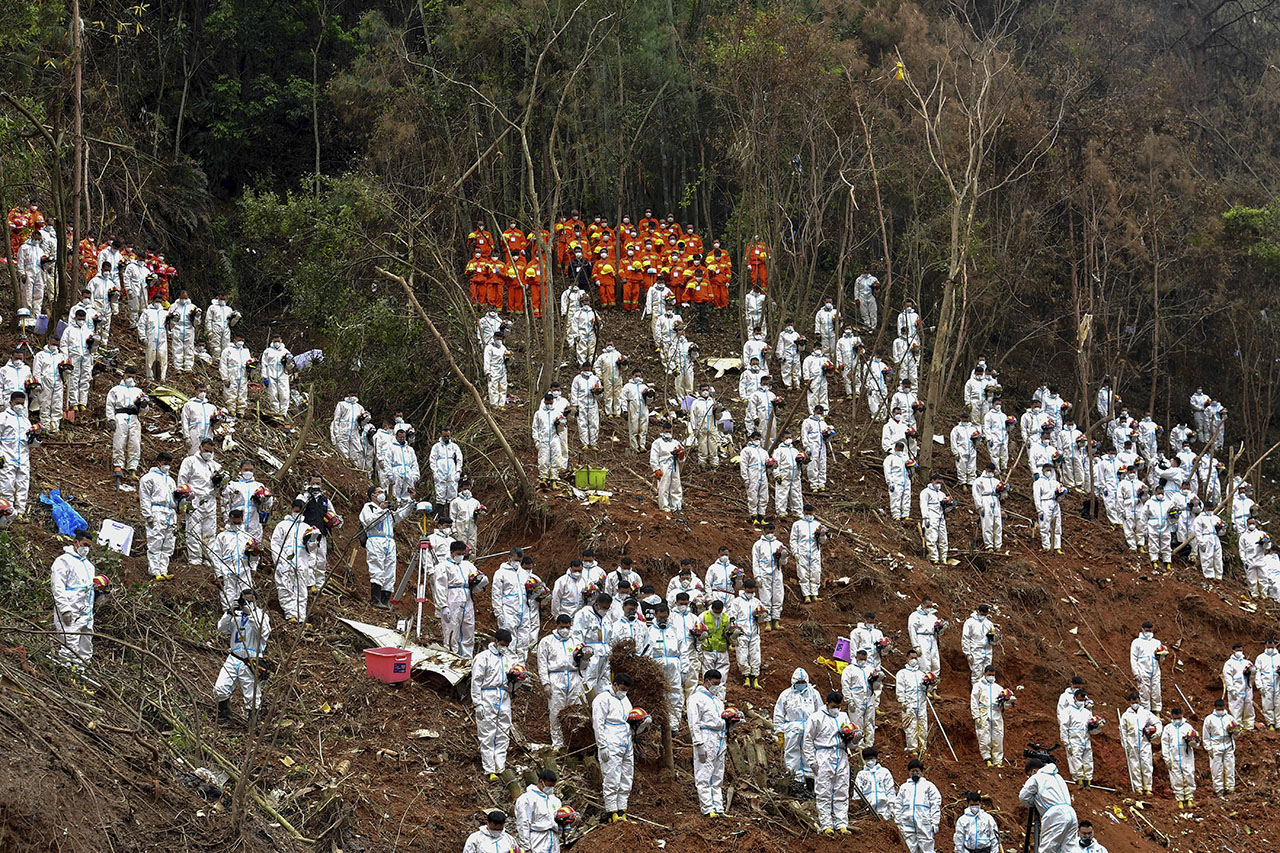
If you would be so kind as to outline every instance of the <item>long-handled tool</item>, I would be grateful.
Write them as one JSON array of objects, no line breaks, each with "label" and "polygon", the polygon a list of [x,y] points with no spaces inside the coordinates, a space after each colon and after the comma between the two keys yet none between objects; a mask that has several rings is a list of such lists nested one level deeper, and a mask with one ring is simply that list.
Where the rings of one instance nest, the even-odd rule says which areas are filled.
[{"label": "long-handled tool", "polygon": [[934,717],[939,729],[942,733],[954,760],[958,761],[958,757],[955,752],[939,716],[930,699],[927,693],[925,695],[926,702],[929,708],[933,712]]}]

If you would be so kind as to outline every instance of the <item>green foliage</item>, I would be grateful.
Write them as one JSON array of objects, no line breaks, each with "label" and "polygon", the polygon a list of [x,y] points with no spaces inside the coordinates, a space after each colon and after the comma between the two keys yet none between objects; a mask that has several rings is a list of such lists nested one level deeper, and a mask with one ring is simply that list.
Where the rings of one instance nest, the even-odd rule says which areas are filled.
[{"label": "green foliage", "polygon": [[1280,202],[1273,202],[1263,207],[1251,207],[1235,205],[1222,214],[1221,220],[1225,237],[1229,247],[1242,252],[1251,259],[1269,276],[1280,275]]}]

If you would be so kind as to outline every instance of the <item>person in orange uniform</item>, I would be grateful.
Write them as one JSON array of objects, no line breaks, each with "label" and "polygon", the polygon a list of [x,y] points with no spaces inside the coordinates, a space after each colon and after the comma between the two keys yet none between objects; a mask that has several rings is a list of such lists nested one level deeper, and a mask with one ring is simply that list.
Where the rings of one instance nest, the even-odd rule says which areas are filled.
[{"label": "person in orange uniform", "polygon": [[528,261],[523,250],[511,254],[505,277],[507,311],[518,313],[523,313],[524,307],[524,271],[528,264]]},{"label": "person in orange uniform", "polygon": [[501,310],[505,300],[505,266],[495,247],[485,262],[485,303],[497,310]]},{"label": "person in orange uniform", "polygon": [[671,250],[667,255],[659,271],[671,285],[676,296],[678,306],[689,302],[690,293],[686,291],[685,287],[687,283],[686,273],[687,267],[677,250]]},{"label": "person in orange uniform", "polygon": [[494,247],[494,240],[491,233],[485,228],[482,221],[476,221],[474,230],[467,235],[467,246],[473,250],[478,249],[487,256]]},{"label": "person in orange uniform", "polygon": [[473,307],[479,307],[484,304],[487,297],[486,284],[486,262],[483,258],[480,250],[476,249],[473,253],[473,257],[466,265],[464,273],[467,280]]},{"label": "person in orange uniform", "polygon": [[598,289],[602,308],[612,308],[616,306],[617,281],[616,268],[603,248],[598,252],[597,259],[593,264],[592,274],[593,280]]},{"label": "person in orange uniform", "polygon": [[508,228],[502,232],[503,239],[506,251],[509,257],[513,258],[519,253],[525,251],[528,247],[528,239],[522,230],[518,228],[516,222],[511,221]]},{"label": "person in orange uniform", "polygon": [[532,261],[524,269],[524,281],[528,290],[534,316],[540,319],[542,315],[543,287],[543,276],[540,262]]},{"label": "person in orange uniform", "polygon": [[759,235],[755,235],[754,242],[748,249],[746,255],[746,261],[748,269],[749,282],[753,285],[758,284],[762,291],[767,291],[768,270],[767,265],[768,255],[766,247]]},{"label": "person in orange uniform", "polygon": [[685,240],[688,251],[694,254],[699,255],[703,254],[704,245],[702,239],[694,230],[694,226],[690,224],[685,227]]},{"label": "person in orange uniform", "polygon": [[722,309],[727,307],[729,302],[729,285],[731,280],[732,266],[731,258],[728,252],[721,248],[719,240],[713,240],[712,247],[706,258],[706,264],[710,273],[714,295],[713,304],[718,308]]},{"label": "person in orange uniform", "polygon": [[639,221],[638,226],[639,230],[642,234],[647,231],[652,231],[656,232],[660,221],[652,215],[652,209],[646,207],[644,217]]},{"label": "person in orange uniform", "polygon": [[709,312],[709,307],[713,300],[712,286],[705,267],[697,265],[690,269],[690,273],[685,280],[687,282],[683,290],[686,295],[686,301],[693,304],[695,311],[695,328],[699,331],[710,331]]},{"label": "person in orange uniform", "polygon": [[637,309],[644,296],[647,264],[637,254],[634,247],[627,250],[627,254],[620,266],[620,276],[622,284],[622,307],[624,311],[633,311]]}]

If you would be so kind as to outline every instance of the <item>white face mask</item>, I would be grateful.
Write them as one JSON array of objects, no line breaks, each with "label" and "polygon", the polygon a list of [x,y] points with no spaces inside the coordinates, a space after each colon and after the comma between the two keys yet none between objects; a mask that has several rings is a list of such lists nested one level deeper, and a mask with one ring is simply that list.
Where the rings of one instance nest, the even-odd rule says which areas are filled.
[{"label": "white face mask", "polygon": [[1153,632],[1144,630],[1139,635],[1144,639],[1151,639],[1153,636]]},{"label": "white face mask", "polygon": [[676,612],[682,614],[686,613],[688,610],[688,605],[684,604],[676,604]]},{"label": "white face mask", "polygon": [[1243,652],[1239,651],[1234,651],[1232,655],[1233,659],[1238,660],[1243,659]]},{"label": "white face mask", "polygon": [[198,400],[202,401],[207,401],[207,392],[201,391],[196,395]]},{"label": "white face mask", "polygon": [[731,559],[727,556],[720,556],[717,561],[722,565],[729,565]]},{"label": "white face mask", "polygon": [[283,349],[283,343],[279,341],[276,341],[271,344],[272,349],[279,351]]},{"label": "white face mask", "polygon": [[672,436],[673,435],[669,432],[664,432],[661,437],[665,440],[670,440]]},{"label": "white face mask", "polygon": [[966,811],[971,815],[977,815],[981,809],[979,805],[975,805],[967,807]]},{"label": "white face mask", "polygon": [[86,545],[85,545],[75,547],[75,552],[79,557],[84,558],[88,555],[90,548]]},{"label": "white face mask", "polygon": [[983,678],[984,681],[989,684],[994,683],[996,679],[994,675],[985,675]]},{"label": "white face mask", "polygon": [[913,670],[918,669],[918,661],[914,660],[909,660],[906,667]]},{"label": "white face mask", "polygon": [[241,482],[254,482],[254,471],[242,471],[240,475]]},{"label": "white face mask", "polygon": [[125,377],[122,381],[123,387],[130,387],[130,388],[135,386],[135,380],[129,377]]},{"label": "white face mask", "polygon": [[621,700],[626,698],[627,694],[627,690],[615,688],[614,692],[616,697]]},{"label": "white face mask", "polygon": [[570,572],[570,577],[575,580],[579,580],[582,576],[582,572],[576,570]]},{"label": "white face mask", "polygon": [[212,451],[202,451],[200,456],[203,461],[208,462],[212,461],[214,455]]},{"label": "white face mask", "polygon": [[1131,704],[1131,710],[1135,711],[1136,713],[1140,707],[1139,703],[1136,702]]},{"label": "white face mask", "polygon": [[170,466],[166,464],[158,465],[158,470],[163,474],[168,474],[170,470]]},{"label": "white face mask", "polygon": [[565,639],[569,636],[570,632],[569,628],[558,628],[555,633],[557,637],[561,639]]}]

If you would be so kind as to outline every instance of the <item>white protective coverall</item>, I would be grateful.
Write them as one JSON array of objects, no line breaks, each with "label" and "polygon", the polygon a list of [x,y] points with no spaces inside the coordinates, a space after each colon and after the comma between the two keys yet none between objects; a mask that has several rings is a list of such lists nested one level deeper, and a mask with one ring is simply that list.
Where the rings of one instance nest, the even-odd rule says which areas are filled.
[{"label": "white protective coverall", "polygon": [[595,697],[592,707],[592,719],[602,780],[604,810],[613,813],[626,811],[633,782],[634,764],[634,752],[632,740],[632,728],[627,719],[633,707],[625,694],[619,695],[611,687],[602,691]]},{"label": "white protective coverall", "polygon": [[1040,816],[1040,829],[1035,853],[1062,853],[1078,849],[1078,820],[1066,782],[1059,774],[1056,765],[1048,764],[1029,776],[1019,793],[1019,799],[1022,803],[1035,808]]},{"label": "white protective coverall", "polygon": [[174,478],[154,467],[139,479],[138,492],[141,514],[146,524],[148,570],[153,577],[161,577],[169,574],[169,563],[174,550],[177,525],[177,508],[174,496],[176,485]]},{"label": "white protective coverall", "polygon": [[908,778],[900,786],[897,793],[896,822],[910,853],[934,853],[934,839],[940,825],[941,815],[941,796],[935,784],[923,778],[916,780]]},{"label": "white protective coverall", "polygon": [[809,718],[803,736],[802,747],[805,764],[812,769],[815,777],[815,794],[819,826],[822,830],[847,828],[850,769],[848,749],[841,736],[840,729],[851,721],[843,711],[834,710],[825,706]]},{"label": "white protective coverall", "polygon": [[725,704],[704,686],[700,686],[688,699],[687,716],[694,753],[694,778],[697,789],[700,808],[704,815],[724,813],[724,802],[722,789],[727,748],[726,723],[722,716]]},{"label": "white protective coverall", "polygon": [[476,655],[472,661],[470,694],[475,716],[483,772],[490,774],[501,774],[505,769],[511,722],[511,688],[507,674],[513,665],[506,655],[504,647],[492,643]]},{"label": "white protective coverall", "polygon": [[75,669],[81,669],[88,665],[93,655],[94,601],[93,579],[97,571],[91,561],[77,554],[74,543],[63,547],[63,551],[54,561],[51,568],[51,586],[54,603],[54,626],[58,641],[55,658],[59,664]]},{"label": "white protective coverall", "polygon": [[[817,690],[810,682],[805,668],[798,668],[793,671],[790,687],[781,692],[775,703],[772,720],[774,732],[783,738],[783,757],[785,769],[794,782],[803,782],[805,777],[813,777],[813,769],[804,762],[803,741],[808,719],[823,708],[824,704]],[[846,671],[857,668],[851,665]]]},{"label": "white protective coverall", "polygon": [[269,615],[255,604],[249,602],[242,608],[237,608],[236,613],[224,613],[218,624],[218,631],[229,635],[230,649],[217,678],[213,691],[214,699],[220,702],[229,699],[237,685],[240,689],[246,714],[260,709],[262,702],[262,691],[249,660],[263,656],[271,630]]}]

